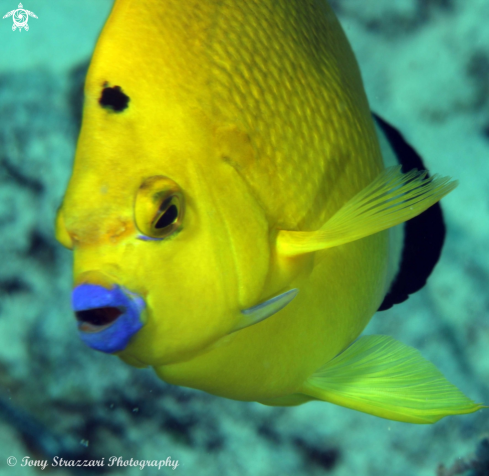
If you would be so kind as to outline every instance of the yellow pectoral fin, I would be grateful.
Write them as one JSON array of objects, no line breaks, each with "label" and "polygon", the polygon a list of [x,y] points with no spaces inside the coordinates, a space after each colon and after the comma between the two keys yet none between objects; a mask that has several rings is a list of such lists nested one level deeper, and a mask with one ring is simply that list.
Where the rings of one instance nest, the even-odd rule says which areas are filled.
[{"label": "yellow pectoral fin", "polygon": [[388,336],[373,335],[361,337],[343,352],[311,376],[299,390],[305,395],[387,419],[413,423],[433,423],[446,416],[451,415],[471,413],[485,407],[470,400],[456,387],[446,380],[440,371],[430,362],[424,359],[417,350],[403,344]]},{"label": "yellow pectoral fin", "polygon": [[418,215],[433,205],[457,186],[457,181],[450,181],[450,177],[427,177],[427,171],[413,170],[406,174],[401,173],[401,166],[386,168],[375,180],[351,199],[326,222],[319,230],[310,232],[280,230],[277,237],[277,250],[280,255],[290,256],[312,252],[345,244],[365,237],[397,225]]}]

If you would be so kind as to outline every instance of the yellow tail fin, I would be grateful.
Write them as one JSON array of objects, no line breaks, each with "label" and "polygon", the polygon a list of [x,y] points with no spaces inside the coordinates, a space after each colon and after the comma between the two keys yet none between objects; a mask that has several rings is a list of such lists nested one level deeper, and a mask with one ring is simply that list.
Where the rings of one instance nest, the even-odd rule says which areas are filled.
[{"label": "yellow tail fin", "polygon": [[345,244],[365,237],[397,225],[418,215],[433,205],[457,186],[457,181],[450,181],[450,177],[427,177],[427,171],[413,170],[406,174],[401,173],[401,166],[386,168],[375,180],[351,199],[322,226],[319,230],[310,232],[280,230],[277,237],[277,250],[279,254],[289,256],[316,251]]},{"label": "yellow tail fin", "polygon": [[374,335],[361,337],[348,348],[310,377],[299,391],[305,395],[387,419],[413,423],[433,423],[446,416],[451,415],[471,413],[485,407],[470,400],[458,388],[451,384],[433,364],[422,357],[419,351],[403,344],[388,336]]}]

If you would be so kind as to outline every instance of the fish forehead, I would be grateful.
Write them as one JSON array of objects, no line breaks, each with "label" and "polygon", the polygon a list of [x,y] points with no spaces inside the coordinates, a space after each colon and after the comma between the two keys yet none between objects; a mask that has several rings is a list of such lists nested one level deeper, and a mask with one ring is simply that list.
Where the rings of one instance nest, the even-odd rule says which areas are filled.
[{"label": "fish forehead", "polygon": [[[138,149],[167,143],[173,151],[172,140],[193,117],[206,117],[200,124],[211,133],[221,126],[235,125],[249,140],[252,158],[243,164],[227,156],[265,208],[270,220],[281,227],[318,226],[343,203],[345,194],[351,196],[369,183],[382,167],[380,154],[356,62],[340,26],[326,2],[293,0],[282,1],[262,0],[187,1],[169,0],[163,2],[118,0],[99,40],[86,82],[85,122],[107,119],[108,133],[123,137],[131,136]],[[129,108],[119,115],[105,112],[97,104],[104,83],[120,87],[130,97]],[[206,144],[198,139],[200,127],[190,127],[180,143]],[[127,140],[115,140],[114,148],[127,147]],[[204,161],[205,153],[194,156],[194,160]],[[113,126],[112,119],[120,122],[120,130]],[[89,153],[84,161],[90,161],[95,155]],[[108,170],[114,165],[105,158]]]},{"label": "fish forehead", "polygon": [[[195,73],[206,69],[195,62],[195,49],[200,22],[195,21],[195,15],[183,15],[181,3],[189,5],[193,2],[134,2],[117,1],[97,44],[85,82],[85,99],[82,128],[78,143],[73,175],[80,181],[99,182],[105,194],[113,192],[111,199],[122,200],[122,191],[134,191],[134,187],[139,185],[141,178],[157,174],[185,181],[192,172],[192,163],[204,161],[210,154],[210,137],[213,123],[200,105],[206,88],[196,89],[196,84],[204,83]],[[128,98],[128,106],[119,113],[103,106],[100,102],[104,88],[119,88]],[[210,7],[212,2],[203,2]]]},{"label": "fish forehead", "polygon": [[[137,101],[132,100],[140,109],[144,109],[146,117],[152,116],[152,112],[170,116],[182,107],[182,103],[188,106],[195,106],[206,92],[203,86],[208,76],[208,60],[204,58],[210,25],[219,2],[209,1],[188,1],[182,2],[177,0],[155,1],[145,1],[117,0],[98,42],[92,60],[86,83],[86,93],[89,95],[97,92],[101,81],[108,81],[113,85],[118,85],[133,94],[137,93]],[[193,105],[189,104],[190,99],[194,100]]]}]

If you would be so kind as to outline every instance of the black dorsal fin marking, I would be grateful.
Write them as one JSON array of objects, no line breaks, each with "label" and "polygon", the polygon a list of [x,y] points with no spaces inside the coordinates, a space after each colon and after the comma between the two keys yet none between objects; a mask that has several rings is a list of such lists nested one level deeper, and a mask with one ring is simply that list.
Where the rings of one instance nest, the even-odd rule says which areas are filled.
[{"label": "black dorsal fin marking", "polygon": [[[437,203],[416,217],[406,222],[404,230],[404,241],[400,267],[398,273],[378,310],[382,311],[390,308],[395,304],[401,303],[408,299],[409,295],[415,293],[423,287],[434,268],[440,256],[445,236],[445,227],[440,203]],[[376,123],[382,129],[399,162],[402,166],[402,171],[405,173],[415,168],[421,170],[426,169],[420,156],[406,141],[399,131],[378,116],[373,114]]]}]

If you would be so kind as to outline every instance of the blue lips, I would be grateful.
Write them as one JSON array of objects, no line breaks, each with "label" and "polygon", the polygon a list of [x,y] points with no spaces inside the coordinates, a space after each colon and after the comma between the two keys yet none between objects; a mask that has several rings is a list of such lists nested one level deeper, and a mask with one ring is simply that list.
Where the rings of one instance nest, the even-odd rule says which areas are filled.
[{"label": "blue lips", "polygon": [[137,333],[142,327],[141,314],[145,306],[144,300],[139,296],[120,286],[116,285],[110,289],[94,284],[81,284],[74,289],[72,295],[72,307],[76,315],[80,337],[89,347],[107,353],[113,353],[124,349],[133,335]]}]

